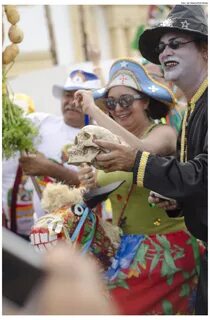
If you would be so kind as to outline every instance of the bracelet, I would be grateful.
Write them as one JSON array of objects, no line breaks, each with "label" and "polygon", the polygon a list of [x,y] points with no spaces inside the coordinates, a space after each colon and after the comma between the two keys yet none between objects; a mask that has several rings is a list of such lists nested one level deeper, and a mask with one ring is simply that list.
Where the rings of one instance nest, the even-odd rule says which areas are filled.
[{"label": "bracelet", "polygon": [[139,166],[140,160],[142,153],[139,149],[136,154],[136,156],[133,168],[133,184],[137,184],[137,179]]},{"label": "bracelet", "polygon": [[144,151],[141,156],[140,162],[138,170],[137,179],[137,185],[143,187],[144,185],[144,179],[145,171],[147,163],[150,153],[145,151]]}]

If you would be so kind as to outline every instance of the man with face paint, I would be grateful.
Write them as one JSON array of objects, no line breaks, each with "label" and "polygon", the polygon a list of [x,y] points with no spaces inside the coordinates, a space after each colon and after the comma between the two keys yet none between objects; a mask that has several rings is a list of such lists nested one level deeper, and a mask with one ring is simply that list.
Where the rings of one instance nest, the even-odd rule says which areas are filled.
[{"label": "man with face paint", "polygon": [[[37,154],[25,155],[20,158],[19,162],[23,169],[25,174],[32,176],[37,176],[36,180],[41,188],[41,189],[45,186],[47,182],[51,181],[50,177],[66,183],[70,185],[78,185],[79,181],[77,175],[76,167],[72,166],[62,166],[62,150],[63,146],[73,142],[76,135],[85,124],[84,115],[80,108],[76,108],[73,99],[74,92],[79,89],[95,89],[100,87],[100,81],[96,75],[82,70],[74,70],[69,75],[64,86],[53,85],[53,93],[55,97],[61,99],[61,106],[62,116],[58,117],[56,115],[38,112],[32,114],[28,117],[39,127],[39,135],[35,143],[35,147],[38,152]],[[36,192],[34,192],[34,206],[37,217],[43,215],[43,211],[40,204],[40,200]]]},{"label": "man with face paint", "polygon": [[[166,20],[155,27],[144,31],[139,40],[139,49],[144,58],[156,64],[161,64],[165,79],[174,82],[183,92],[188,102],[177,147],[177,157],[160,157],[144,151],[144,144],[129,141],[130,146],[125,146],[98,140],[94,141],[100,146],[110,150],[110,153],[97,155],[98,165],[107,172],[119,170],[133,171],[133,183],[145,187],[169,198],[176,199],[176,209],[167,211],[168,215],[172,217],[184,216],[186,225],[189,231],[206,246],[206,251],[200,261],[200,273],[196,301],[196,314],[207,315],[207,234],[207,188],[208,146],[207,107],[208,83],[207,79],[208,65],[208,28],[206,15],[203,6],[197,5],[186,6],[182,5],[176,5],[169,14]],[[159,206],[165,206],[166,202],[153,193],[148,200]],[[170,208],[170,200],[166,207]],[[120,128],[117,132],[120,136]]]}]

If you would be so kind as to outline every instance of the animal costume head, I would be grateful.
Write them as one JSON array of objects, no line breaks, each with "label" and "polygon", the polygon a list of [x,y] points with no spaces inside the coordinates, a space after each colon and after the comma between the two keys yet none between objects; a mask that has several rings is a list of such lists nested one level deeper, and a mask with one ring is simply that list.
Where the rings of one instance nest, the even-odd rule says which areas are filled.
[{"label": "animal costume head", "polygon": [[60,184],[48,184],[43,193],[42,205],[47,214],[40,218],[33,227],[30,236],[31,242],[37,251],[45,251],[49,248],[55,245],[58,241],[63,240],[78,244],[84,252],[90,251],[98,258],[106,270],[111,264],[112,257],[114,256],[119,246],[121,230],[108,222],[104,221],[97,216],[92,209],[97,203],[105,200],[111,192],[118,188],[123,182],[118,182],[104,187],[95,189],[86,193],[84,188],[69,188],[68,186]]}]

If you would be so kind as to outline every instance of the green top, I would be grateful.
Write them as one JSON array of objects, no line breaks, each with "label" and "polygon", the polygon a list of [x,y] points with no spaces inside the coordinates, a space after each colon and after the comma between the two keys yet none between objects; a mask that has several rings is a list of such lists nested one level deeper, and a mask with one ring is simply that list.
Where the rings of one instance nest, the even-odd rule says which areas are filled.
[{"label": "green top", "polygon": [[178,230],[186,230],[185,224],[183,218],[169,218],[164,210],[156,207],[154,208],[149,207],[148,198],[150,190],[140,187],[132,184],[133,178],[133,173],[119,171],[110,173],[104,173],[104,171],[99,170],[97,175],[98,185],[103,186],[116,181],[125,180],[124,184],[110,195],[110,199],[112,207],[113,215],[113,223],[114,225],[118,224],[119,218],[128,196],[129,191],[133,185],[133,189],[128,200],[123,216],[123,218],[126,217],[125,225],[122,228],[124,233],[129,234],[155,234],[159,233],[161,234],[165,233],[174,232]]}]

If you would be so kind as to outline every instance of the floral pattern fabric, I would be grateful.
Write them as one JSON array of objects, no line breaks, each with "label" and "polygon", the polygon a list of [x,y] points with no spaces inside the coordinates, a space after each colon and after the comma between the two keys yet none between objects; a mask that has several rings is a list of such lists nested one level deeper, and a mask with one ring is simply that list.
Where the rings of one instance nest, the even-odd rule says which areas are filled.
[{"label": "floral pattern fabric", "polygon": [[111,266],[106,273],[108,284],[114,299],[118,304],[122,314],[150,315],[155,314],[165,315],[182,314],[188,315],[194,313],[194,309],[197,283],[198,269],[200,261],[200,255],[203,253],[204,249],[200,243],[186,231],[178,231],[173,233],[149,235],[123,235],[121,239],[121,244]]}]

